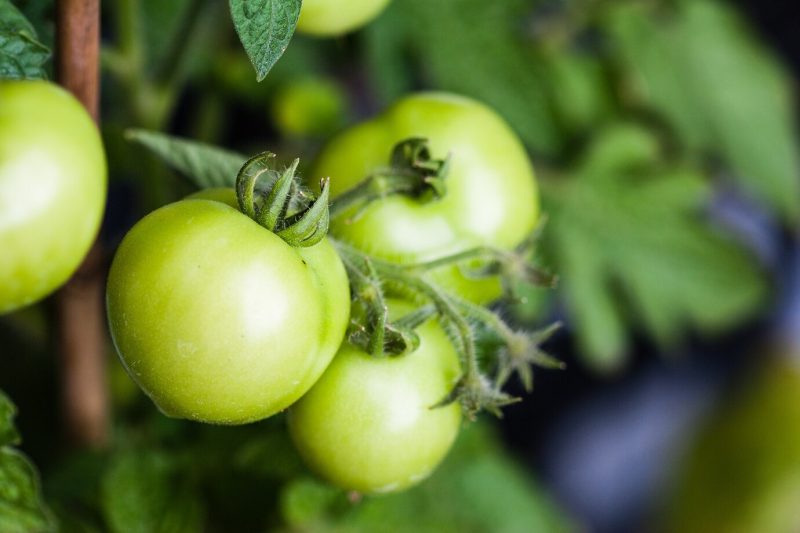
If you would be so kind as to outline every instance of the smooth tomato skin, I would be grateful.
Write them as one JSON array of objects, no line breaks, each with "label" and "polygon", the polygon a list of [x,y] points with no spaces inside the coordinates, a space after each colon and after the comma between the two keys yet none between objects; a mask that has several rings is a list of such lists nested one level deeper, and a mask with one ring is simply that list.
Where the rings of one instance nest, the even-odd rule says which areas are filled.
[{"label": "smooth tomato skin", "polygon": [[[377,117],[346,130],[331,141],[323,150],[309,174],[309,178],[331,177],[331,192],[334,197],[351,188],[372,172],[387,165],[392,148],[397,142],[412,137],[429,138],[432,156],[440,159],[451,154],[451,167],[446,179],[447,191],[444,199],[424,204],[405,196],[394,196],[373,203],[357,221],[347,224],[343,215],[332,226],[332,234],[377,257],[402,263],[426,261],[481,245],[511,249],[523,241],[536,225],[539,214],[539,199],[533,169],[523,146],[509,126],[491,109],[471,99],[446,93],[419,93],[404,98]],[[458,268],[451,267],[434,272],[434,276],[443,286],[475,302],[485,303],[501,295],[499,280],[468,280]]]},{"label": "smooth tomato skin", "polygon": [[124,365],[131,376],[166,415],[217,424],[239,424],[259,420],[283,410],[308,390],[327,366],[341,342],[349,317],[349,287],[344,269],[331,245],[324,241],[303,255],[232,207],[218,201],[189,198],[158,209],[137,223],[120,245],[110,271],[107,289],[107,307],[111,334]]},{"label": "smooth tomato skin", "polygon": [[382,10],[387,6],[390,0],[350,0],[343,2],[336,0],[304,0],[302,6],[297,26],[297,32],[320,37],[339,36],[363,26],[379,15]]},{"label": "smooth tomato skin", "polygon": [[[445,333],[435,321],[431,320],[417,329],[422,343],[413,353],[398,357],[374,358],[345,342],[327,370],[311,390],[288,410],[288,423],[291,436],[300,454],[312,470],[331,483],[345,489],[368,493],[386,493],[405,489],[425,479],[443,459],[453,444],[461,425],[461,409],[457,403],[438,408],[431,408],[449,392],[460,375],[459,359]],[[408,307],[394,303],[389,308],[394,312]]]},{"label": "smooth tomato skin", "polygon": [[[307,391],[323,372],[342,343],[345,331],[349,323],[351,297],[349,279],[339,256],[329,240],[325,239],[320,243],[311,247],[293,249],[306,264],[310,265],[314,281],[320,294],[319,301],[323,308],[323,316],[328,318],[322,332],[322,346],[326,357],[319,358],[313,369],[308,375],[308,379],[301,386]],[[233,188],[209,188],[194,193],[187,198],[214,200],[228,205],[238,210],[238,202]]]},{"label": "smooth tomato skin", "polygon": [[106,193],[106,163],[101,137],[92,119],[76,99],[57,85],[43,81],[0,81],[0,315],[40,300],[64,283],[75,271],[88,251],[98,231],[104,209]]}]

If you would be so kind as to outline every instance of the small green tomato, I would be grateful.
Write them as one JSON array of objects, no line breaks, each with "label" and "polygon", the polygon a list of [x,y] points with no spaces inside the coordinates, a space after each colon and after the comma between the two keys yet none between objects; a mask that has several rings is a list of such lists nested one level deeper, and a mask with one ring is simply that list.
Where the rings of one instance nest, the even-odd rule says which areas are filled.
[{"label": "small green tomato", "polygon": [[[458,357],[446,334],[435,320],[430,320],[417,329],[421,344],[413,353],[395,357],[375,358],[348,344],[344,344],[325,373],[309,392],[289,410],[289,430],[298,450],[311,469],[333,484],[345,489],[368,493],[386,493],[405,489],[425,479],[443,459],[451,447],[458,433],[461,421],[461,409],[457,403],[433,408],[453,387],[460,374]],[[395,302],[389,306],[392,313],[409,310],[408,305]]]}]

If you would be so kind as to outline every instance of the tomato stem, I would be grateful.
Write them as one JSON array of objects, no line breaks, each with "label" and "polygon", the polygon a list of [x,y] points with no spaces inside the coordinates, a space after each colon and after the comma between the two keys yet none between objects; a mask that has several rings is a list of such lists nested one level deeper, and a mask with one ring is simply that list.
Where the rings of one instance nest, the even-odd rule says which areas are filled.
[{"label": "tomato stem", "polygon": [[[435,406],[444,406],[458,400],[469,417],[484,409],[500,417],[500,407],[519,400],[504,393],[501,388],[512,374],[517,373],[528,391],[532,386],[531,364],[553,368],[564,368],[561,363],[544,353],[539,346],[558,328],[557,324],[532,333],[515,331],[494,312],[453,295],[426,278],[424,270],[419,264],[403,266],[374,258],[342,242],[333,241],[348,271],[356,303],[366,306],[366,316],[360,321],[357,316],[349,341],[376,357],[413,349],[414,339],[406,334],[435,314],[439,318],[460,358],[463,368],[462,376],[451,392]],[[504,346],[493,355],[496,360],[496,373],[493,381],[483,374],[478,363],[473,323],[480,323],[498,335]],[[384,284],[400,294],[412,294],[431,303],[393,323],[388,320],[383,288]],[[445,265],[486,254],[486,248],[466,251],[446,258]],[[390,345],[387,340],[390,336],[399,342]]]},{"label": "tomato stem", "polygon": [[[296,170],[299,164],[299,159],[295,159],[279,176],[273,168],[275,153],[264,152],[247,160],[239,171],[236,181],[236,194],[240,211],[268,230],[276,234],[293,247],[310,247],[320,242],[327,233],[330,221],[329,204],[329,179],[322,180],[321,193],[316,199],[312,197],[298,185]],[[266,180],[267,184],[266,190],[259,190],[258,186]]]},{"label": "tomato stem", "polygon": [[449,156],[444,159],[433,159],[430,153],[427,139],[417,138],[410,138],[399,142],[393,147],[389,166],[376,170],[350,189],[337,196],[330,207],[331,217],[335,219],[345,213],[349,215],[346,222],[351,223],[360,218],[372,202],[394,195],[404,195],[423,203],[440,199],[446,194],[446,178],[449,168]]}]

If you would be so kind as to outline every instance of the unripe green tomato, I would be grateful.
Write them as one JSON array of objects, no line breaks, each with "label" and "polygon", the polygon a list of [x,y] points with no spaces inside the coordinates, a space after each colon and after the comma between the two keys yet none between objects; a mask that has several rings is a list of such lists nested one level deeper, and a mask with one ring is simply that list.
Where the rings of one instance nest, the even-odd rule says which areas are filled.
[{"label": "unripe green tomato", "polygon": [[327,240],[308,248],[294,248],[229,205],[232,190],[206,192],[211,199],[188,199],[160,208],[137,223],[121,243],[111,268],[106,292],[110,330],[121,359],[131,376],[166,415],[217,424],[239,424],[259,420],[285,409],[309,389],[326,368],[341,343],[349,318],[349,285],[345,270],[335,250]]},{"label": "unripe green tomato", "polygon": [[64,283],[77,269],[90,247],[98,231],[104,209],[106,192],[106,163],[101,138],[91,117],[74,97],[56,85],[45,81],[0,81],[0,314],[7,312],[40,300]]},{"label": "unripe green tomato", "polygon": [[[350,223],[344,215],[333,222],[331,229],[333,235],[377,257],[405,264],[431,260],[479,246],[492,246],[509,250],[522,242],[534,229],[539,215],[539,197],[532,167],[522,143],[503,119],[488,107],[471,99],[447,93],[420,93],[403,98],[381,115],[346,130],[334,138],[321,153],[309,174],[310,178],[330,177],[331,192],[334,197],[353,187],[369,174],[388,165],[394,144],[411,137],[423,137],[429,139],[432,156],[438,158],[451,157],[444,199],[427,203],[405,196],[396,195],[372,203],[359,219]],[[433,277],[445,287],[475,302],[486,303],[501,295],[499,280],[470,280],[456,267],[447,267],[434,272]]]},{"label": "unripe green tomato", "polygon": [[800,515],[798,509],[800,494],[800,371],[797,366],[797,352],[787,350],[774,359],[769,353],[759,353],[752,359],[761,363],[760,368],[750,369],[733,395],[727,396],[697,434],[676,474],[673,486],[659,530],[664,532],[695,533],[716,532],[729,533],[787,533],[800,531]]},{"label": "unripe green tomato", "polygon": [[321,37],[339,36],[356,29],[366,24],[376,17],[388,4],[390,0],[349,0],[345,2],[338,0],[303,0],[297,30],[300,33]]},{"label": "unripe green tomato", "polygon": [[[290,408],[288,418],[290,433],[300,454],[312,470],[333,484],[345,489],[368,493],[384,493],[403,490],[426,478],[444,458],[457,436],[461,421],[461,410],[457,402],[444,407],[432,408],[450,392],[460,375],[459,359],[448,337],[436,321],[430,320],[416,330],[420,338],[420,345],[414,352],[402,356],[375,358],[345,342],[321,378],[304,397]],[[409,311],[409,305],[396,302],[389,305],[391,314]]]},{"label": "unripe green tomato", "polygon": [[291,137],[324,136],[338,129],[343,123],[346,106],[345,97],[341,89],[333,82],[323,79],[312,79],[296,81],[283,85],[276,94],[271,104],[270,110],[273,121],[282,134]]}]

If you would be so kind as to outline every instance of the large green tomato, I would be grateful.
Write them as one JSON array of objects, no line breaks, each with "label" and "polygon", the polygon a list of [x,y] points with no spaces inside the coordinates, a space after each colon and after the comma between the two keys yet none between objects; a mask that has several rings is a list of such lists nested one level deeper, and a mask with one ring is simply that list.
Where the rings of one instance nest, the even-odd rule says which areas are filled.
[{"label": "large green tomato", "polygon": [[297,27],[298,32],[320,37],[337,36],[356,29],[366,24],[377,16],[386,7],[390,0],[348,0],[344,2],[340,0],[303,0],[301,11]]},{"label": "large green tomato", "polygon": [[106,190],[106,164],[101,138],[91,118],[77,100],[66,91],[51,83],[43,81],[0,81],[0,314],[19,308],[43,298],[64,283],[75,271],[86,254],[97,233],[104,209]]},{"label": "large green tomato", "polygon": [[236,424],[260,420],[284,409],[300,397],[315,383],[335,354],[343,338],[349,319],[349,286],[345,270],[333,246],[326,240],[310,248],[294,248],[226,203],[232,203],[233,194],[231,190],[206,192],[208,199],[187,199],[158,209],[136,224],[121,243],[111,268],[106,292],[110,330],[123,364],[134,379],[166,415],[211,423]]},{"label": "large green tomato", "polygon": [[[403,263],[426,261],[481,245],[510,249],[519,244],[535,227],[539,213],[539,199],[532,166],[520,141],[507,124],[491,109],[473,100],[451,94],[437,93],[421,93],[404,98],[378,117],[350,128],[333,139],[321,153],[309,176],[317,178],[329,175],[333,197],[353,187],[367,175],[387,166],[393,145],[412,136],[429,139],[433,158],[443,158],[450,154],[451,166],[446,179],[447,191],[443,199],[425,204],[406,196],[395,196],[373,203],[356,222],[337,221],[332,226],[333,235],[377,257]],[[473,301],[484,303],[500,296],[499,281],[467,279],[457,267],[447,267],[435,273],[436,279],[446,287]]]},{"label": "large green tomato", "polygon": [[[433,319],[416,329],[421,341],[417,350],[404,356],[375,358],[345,343],[321,378],[304,397],[290,408],[288,420],[291,435],[301,455],[313,470],[332,483],[343,488],[368,493],[385,493],[404,489],[426,478],[447,454],[458,433],[461,420],[460,406],[456,403],[438,408],[430,408],[444,398],[461,375],[458,358],[446,334]],[[391,312],[407,311],[409,307],[395,303],[390,306]]]}]

